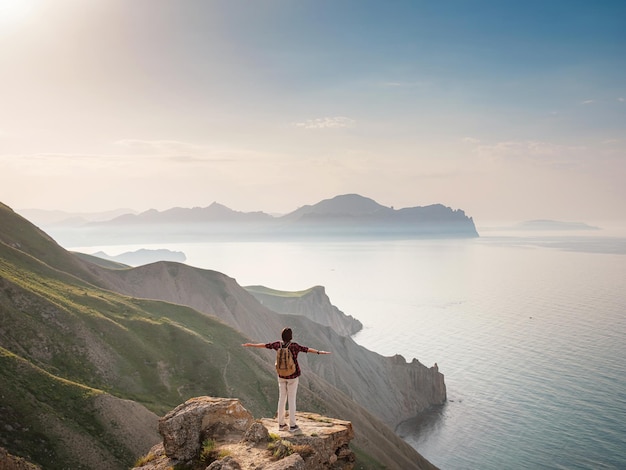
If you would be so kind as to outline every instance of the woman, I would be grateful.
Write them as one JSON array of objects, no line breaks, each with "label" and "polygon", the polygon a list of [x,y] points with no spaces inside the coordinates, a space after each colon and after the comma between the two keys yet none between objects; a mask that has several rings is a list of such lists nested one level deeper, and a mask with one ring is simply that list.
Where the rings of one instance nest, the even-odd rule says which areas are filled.
[{"label": "woman", "polygon": [[[295,363],[295,373],[285,377],[278,376],[279,391],[278,410],[278,418],[279,430],[283,431],[288,429],[291,432],[298,432],[299,428],[296,423],[295,412],[296,414],[296,396],[299,379],[301,372],[298,362],[297,357],[300,352],[318,354],[330,354],[330,352],[313,349],[299,344],[292,341],[292,332],[291,328],[284,328],[281,333],[282,341],[278,341],[271,343],[246,343],[242,345],[246,347],[264,348],[277,350],[281,348],[288,348],[292,355]],[[289,429],[285,422],[285,411],[287,400],[289,405]]]}]

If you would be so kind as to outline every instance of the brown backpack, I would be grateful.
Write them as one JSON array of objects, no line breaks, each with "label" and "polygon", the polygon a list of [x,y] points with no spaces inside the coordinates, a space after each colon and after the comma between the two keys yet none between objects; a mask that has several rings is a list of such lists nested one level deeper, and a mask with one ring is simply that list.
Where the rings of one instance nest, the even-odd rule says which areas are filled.
[{"label": "brown backpack", "polygon": [[289,348],[290,342],[289,342],[280,346],[276,353],[276,361],[275,365],[278,376],[284,378],[288,377],[292,375],[296,372],[296,367],[294,359],[292,354]]}]

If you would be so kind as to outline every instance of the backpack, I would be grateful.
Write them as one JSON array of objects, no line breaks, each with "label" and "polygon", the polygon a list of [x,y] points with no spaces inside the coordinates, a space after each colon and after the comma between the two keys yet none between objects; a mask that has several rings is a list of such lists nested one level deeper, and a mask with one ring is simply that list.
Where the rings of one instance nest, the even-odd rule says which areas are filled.
[{"label": "backpack", "polygon": [[283,345],[281,342],[281,347],[277,350],[276,355],[276,361],[275,365],[277,373],[280,377],[286,378],[292,375],[296,372],[296,367],[294,359],[292,354],[289,348],[290,342]]}]

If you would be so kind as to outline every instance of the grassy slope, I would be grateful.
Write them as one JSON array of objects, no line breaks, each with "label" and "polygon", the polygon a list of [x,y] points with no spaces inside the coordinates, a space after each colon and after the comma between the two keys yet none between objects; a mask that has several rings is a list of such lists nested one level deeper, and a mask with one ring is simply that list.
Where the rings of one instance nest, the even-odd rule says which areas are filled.
[{"label": "grassy slope", "polygon": [[[223,323],[189,308],[158,301],[131,298],[103,290],[54,270],[23,253],[0,245],[0,273],[4,284],[0,299],[3,319],[2,342],[25,358],[64,377],[146,403],[153,403],[154,411],[163,412],[180,403],[180,399],[202,393],[228,397],[233,388],[245,396],[257,396],[258,392],[248,388],[249,377],[264,376],[250,360],[250,352],[240,346],[246,339]],[[251,411],[267,411],[268,404],[251,403]]]},{"label": "grassy slope", "polygon": [[13,431],[1,433],[3,446],[9,448],[12,453],[20,455],[47,468],[90,468],[78,459],[73,448],[64,441],[78,434],[101,462],[114,467],[130,461],[135,457],[130,450],[112,434],[94,412],[94,398],[103,392],[55,376],[0,347],[0,394],[2,398],[2,406],[0,410],[0,420],[5,426],[10,426]]},{"label": "grassy slope", "polygon": [[[163,414],[189,397],[200,395],[231,396],[235,393],[249,410],[258,415],[271,415],[275,405],[273,394],[275,382],[271,374],[255,355],[240,346],[246,339],[222,323],[186,307],[149,300],[130,298],[99,289],[76,278],[57,271],[30,256],[0,243],[0,345],[5,352],[3,358],[13,364],[19,356],[22,366],[29,364],[37,370],[76,385],[83,394],[82,384],[97,393],[104,390],[117,396],[138,401],[159,414]],[[25,449],[38,449],[38,440],[55,455],[54,461],[64,462],[63,446],[52,438],[44,439],[38,434],[33,434],[33,429],[43,429],[39,407],[41,400],[7,402],[8,397],[31,396],[40,388],[36,381],[20,379],[20,374],[8,374],[3,379],[2,409],[8,408],[26,422],[32,419],[40,423],[14,427],[31,430],[27,432],[12,431],[0,427],[0,438],[14,443],[5,447],[19,455],[24,455]],[[67,407],[68,402],[78,402],[67,387],[47,403],[56,417],[73,417],[76,409]],[[37,452],[33,461],[47,464],[47,468],[64,468],[62,463],[54,467]],[[90,430],[79,422],[76,426],[88,435]]]},{"label": "grassy slope", "polygon": [[98,257],[93,255],[77,252],[71,252],[72,254],[80,259],[99,266],[110,269],[126,269],[130,267],[130,266],[119,262]]},{"label": "grassy slope", "polygon": [[12,247],[16,248],[57,269],[80,277],[87,280],[92,280],[91,275],[85,267],[83,262],[65,250],[44,232],[34,225],[14,212],[7,206],[0,202],[0,241]]}]

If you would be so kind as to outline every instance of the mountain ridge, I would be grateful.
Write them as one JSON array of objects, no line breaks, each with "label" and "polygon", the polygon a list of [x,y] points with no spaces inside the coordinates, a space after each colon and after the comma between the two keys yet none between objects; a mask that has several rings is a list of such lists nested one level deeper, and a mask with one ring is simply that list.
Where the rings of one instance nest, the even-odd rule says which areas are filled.
[{"label": "mountain ridge", "polygon": [[239,240],[264,240],[294,238],[298,239],[314,237],[439,238],[475,238],[479,236],[472,218],[467,216],[464,211],[437,204],[396,209],[384,206],[369,198],[354,194],[345,194],[321,201],[315,204],[303,206],[285,215],[273,216],[263,212],[238,212],[216,202],[206,207],[183,208],[179,207],[160,211],[153,209],[137,214],[127,214],[108,220],[75,225],[61,224],[45,227],[54,238],[66,246],[75,246],[157,242],[193,241],[210,239]]}]

